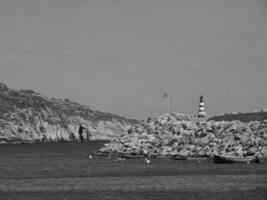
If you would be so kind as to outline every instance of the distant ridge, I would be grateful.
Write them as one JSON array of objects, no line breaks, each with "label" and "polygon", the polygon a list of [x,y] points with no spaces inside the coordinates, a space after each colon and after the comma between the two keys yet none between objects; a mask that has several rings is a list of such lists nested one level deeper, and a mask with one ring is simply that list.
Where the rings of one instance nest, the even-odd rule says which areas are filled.
[{"label": "distant ridge", "polygon": [[220,121],[231,121],[238,120],[243,122],[256,121],[262,121],[267,120],[267,111],[256,111],[258,112],[241,113],[231,113],[227,114],[227,113],[223,115],[214,116],[210,118],[209,119],[209,120]]},{"label": "distant ridge", "polygon": [[126,132],[130,125],[139,123],[139,121],[132,119],[128,119],[114,114],[101,112],[92,110],[87,106],[72,102],[67,99],[63,100],[61,99],[49,98],[42,95],[31,90],[17,90],[8,88],[4,83],[0,83],[0,142],[5,143],[36,142],[58,142],[63,141],[68,142],[79,141],[79,137],[78,130],[80,125],[84,126],[86,131],[83,133],[85,136],[90,135],[90,139],[94,140],[99,139],[110,139],[116,135],[121,134]]}]

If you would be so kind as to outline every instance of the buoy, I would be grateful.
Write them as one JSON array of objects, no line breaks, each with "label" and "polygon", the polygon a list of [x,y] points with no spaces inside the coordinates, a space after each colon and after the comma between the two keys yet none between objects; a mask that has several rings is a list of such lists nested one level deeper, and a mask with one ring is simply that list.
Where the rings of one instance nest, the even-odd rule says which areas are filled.
[{"label": "buoy", "polygon": [[88,158],[91,159],[94,157],[92,155],[88,155]]},{"label": "buoy", "polygon": [[148,165],[150,162],[150,160],[146,158],[145,161]]}]

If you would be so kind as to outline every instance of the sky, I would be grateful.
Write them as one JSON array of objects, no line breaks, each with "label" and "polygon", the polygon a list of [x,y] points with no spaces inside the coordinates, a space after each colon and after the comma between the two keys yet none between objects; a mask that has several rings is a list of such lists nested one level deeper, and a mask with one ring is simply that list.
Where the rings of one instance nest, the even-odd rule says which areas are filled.
[{"label": "sky", "polygon": [[133,0],[0,0],[0,81],[15,89],[32,89],[49,97],[66,98],[89,106],[93,109],[118,114],[126,117],[141,119],[162,114],[167,112],[167,100],[162,98],[163,93],[169,93],[172,112],[195,114],[198,110],[199,95],[203,94],[207,113],[211,115],[234,111],[248,112],[257,109],[267,109],[267,0]]}]

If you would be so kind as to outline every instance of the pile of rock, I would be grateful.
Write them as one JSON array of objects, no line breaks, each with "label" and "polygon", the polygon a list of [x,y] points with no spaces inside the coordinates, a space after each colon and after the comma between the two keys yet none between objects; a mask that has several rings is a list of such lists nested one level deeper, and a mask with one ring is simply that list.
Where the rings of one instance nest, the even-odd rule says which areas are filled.
[{"label": "pile of rock", "polygon": [[190,157],[195,157],[210,156],[213,154],[219,154],[243,157],[250,156],[267,157],[267,123],[255,121],[245,123],[238,121],[227,122],[225,121],[218,122],[210,121],[199,121],[193,122],[192,116],[176,113],[172,113],[170,114],[165,114],[157,118],[150,118],[146,120],[139,126],[132,126],[127,133],[116,138],[99,150],[100,152],[105,153],[134,154],[151,156],[152,157],[165,157],[179,155]]}]

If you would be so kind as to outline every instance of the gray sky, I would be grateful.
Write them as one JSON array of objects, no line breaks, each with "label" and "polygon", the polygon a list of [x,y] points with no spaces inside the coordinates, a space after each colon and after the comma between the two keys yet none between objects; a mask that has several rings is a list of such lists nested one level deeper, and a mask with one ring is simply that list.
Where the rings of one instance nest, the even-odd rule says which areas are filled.
[{"label": "gray sky", "polygon": [[168,92],[171,97],[171,111],[195,114],[198,109],[199,94],[203,94],[207,105],[207,111],[210,115],[231,111],[251,111],[255,109],[267,108],[267,11],[266,1],[260,0],[103,0],[0,0],[0,81],[14,88],[33,89],[50,97],[65,98],[88,105],[93,109],[120,114],[127,117],[140,118],[161,114],[167,110],[166,102],[162,97],[163,93]]}]

